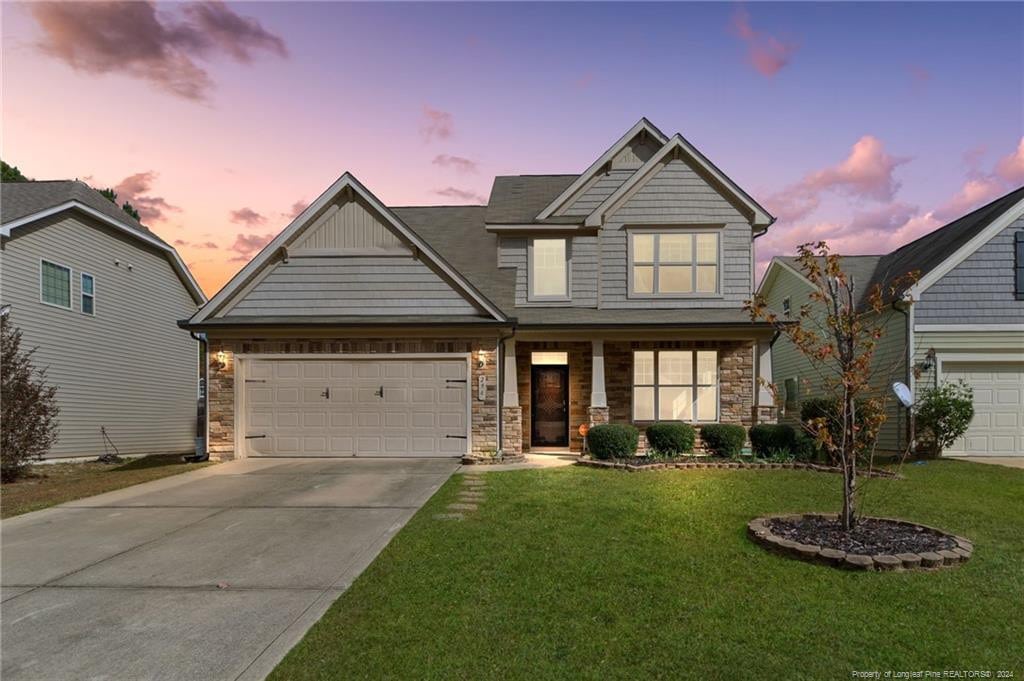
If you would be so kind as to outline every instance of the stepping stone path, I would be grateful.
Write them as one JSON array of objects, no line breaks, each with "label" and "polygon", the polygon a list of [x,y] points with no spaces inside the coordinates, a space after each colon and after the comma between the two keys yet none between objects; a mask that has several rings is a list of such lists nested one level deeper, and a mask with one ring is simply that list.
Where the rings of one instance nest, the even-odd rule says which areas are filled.
[{"label": "stepping stone path", "polygon": [[467,513],[477,512],[480,503],[485,502],[487,481],[479,474],[467,474],[463,476],[462,487],[459,491],[457,501],[447,505],[447,513],[440,513],[433,516],[434,520],[461,520],[465,518]]}]

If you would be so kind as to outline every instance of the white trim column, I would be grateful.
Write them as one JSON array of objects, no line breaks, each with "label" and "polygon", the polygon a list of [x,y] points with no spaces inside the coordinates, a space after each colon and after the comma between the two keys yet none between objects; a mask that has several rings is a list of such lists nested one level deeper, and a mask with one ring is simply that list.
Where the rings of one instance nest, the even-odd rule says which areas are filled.
[{"label": "white trim column", "polygon": [[596,407],[607,408],[607,398],[605,382],[605,373],[603,340],[592,340],[592,389],[590,397],[590,408]]},{"label": "white trim column", "polygon": [[757,359],[757,369],[755,381],[755,386],[757,397],[757,406],[762,407],[770,407],[774,406],[774,401],[772,393],[768,386],[772,383],[773,377],[771,348],[770,341],[756,341],[755,346],[758,354]]},{"label": "white trim column", "polygon": [[516,358],[516,350],[514,338],[504,339],[503,386],[502,407],[519,407],[518,392],[518,380]]}]

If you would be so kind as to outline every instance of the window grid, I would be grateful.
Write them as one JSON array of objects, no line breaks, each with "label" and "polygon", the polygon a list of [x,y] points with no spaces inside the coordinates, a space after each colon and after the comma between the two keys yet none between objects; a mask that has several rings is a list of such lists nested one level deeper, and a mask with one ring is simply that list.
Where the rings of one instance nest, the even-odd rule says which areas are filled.
[{"label": "window grid", "polygon": [[1018,300],[1024,300],[1024,230],[1015,232],[1014,238],[1015,252],[1015,298]]},{"label": "window grid", "polygon": [[630,234],[632,255],[631,292],[638,295],[667,295],[712,294],[718,293],[719,237],[718,233],[700,232],[673,232],[659,233],[635,232]]},{"label": "window grid", "polygon": [[95,315],[95,281],[93,276],[86,273],[81,273],[81,313],[89,315]]},{"label": "window grid", "polygon": [[43,302],[71,310],[71,272],[70,268],[44,260],[41,263],[41,297]]},{"label": "window grid", "polygon": [[[633,393],[633,421],[671,421],[712,422],[717,420],[719,415],[718,374],[718,354],[716,350],[639,350],[634,352]],[[673,394],[685,404],[685,411],[678,414],[670,406],[667,410],[663,400],[672,399]],[[665,369],[666,359],[684,359],[685,364]]]},{"label": "window grid", "polygon": [[537,238],[532,240],[530,246],[529,281],[529,300],[569,300],[569,287],[568,240],[564,238]]}]

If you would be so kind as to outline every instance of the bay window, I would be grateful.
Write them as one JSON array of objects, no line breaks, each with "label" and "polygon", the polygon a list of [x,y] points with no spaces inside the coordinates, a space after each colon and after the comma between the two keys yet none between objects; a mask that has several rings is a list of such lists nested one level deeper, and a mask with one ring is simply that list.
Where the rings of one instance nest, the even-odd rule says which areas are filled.
[{"label": "bay window", "polygon": [[638,421],[694,421],[705,422],[718,420],[718,389],[717,350],[644,350],[633,352],[633,420]]},{"label": "bay window", "polygon": [[715,232],[684,232],[675,231],[662,233],[646,232],[630,232],[631,271],[630,276],[630,291],[632,295],[641,296],[704,294],[718,294],[719,270],[719,234]]}]

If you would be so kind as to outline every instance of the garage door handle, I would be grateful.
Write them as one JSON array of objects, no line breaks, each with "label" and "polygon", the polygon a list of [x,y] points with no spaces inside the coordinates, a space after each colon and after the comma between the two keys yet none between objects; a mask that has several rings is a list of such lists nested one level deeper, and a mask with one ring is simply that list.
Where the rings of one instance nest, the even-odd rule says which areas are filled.
[{"label": "garage door handle", "polygon": [[468,439],[468,436],[462,435],[447,435],[444,437],[451,439]]},{"label": "garage door handle", "polygon": [[320,395],[326,399],[330,399],[330,389],[328,386]]},{"label": "garage door handle", "polygon": [[384,397],[384,391],[383,386],[380,386],[378,390],[373,394],[376,396],[382,398]]},{"label": "garage door handle", "polygon": [[258,435],[249,435],[245,436],[245,439],[260,439],[265,438],[268,436],[265,434],[262,434]]}]

